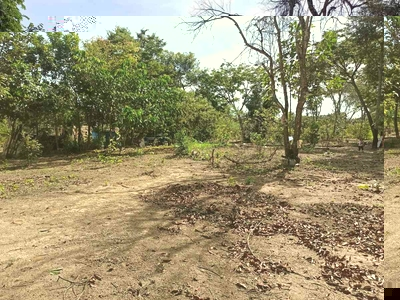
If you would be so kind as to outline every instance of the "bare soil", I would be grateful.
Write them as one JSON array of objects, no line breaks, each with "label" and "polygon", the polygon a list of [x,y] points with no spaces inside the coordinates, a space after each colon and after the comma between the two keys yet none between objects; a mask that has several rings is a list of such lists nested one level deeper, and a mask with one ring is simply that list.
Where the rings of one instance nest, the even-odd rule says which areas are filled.
[{"label": "bare soil", "polygon": [[[4,162],[0,178],[0,299],[198,299],[339,299],[383,299],[383,192],[372,187],[374,181],[383,182],[383,152],[367,149],[361,154],[356,148],[344,147],[301,155],[302,163],[293,169],[282,168],[279,150],[272,160],[264,164],[236,164],[222,158],[224,154],[237,160],[253,155],[254,149],[218,149],[214,167],[207,161],[174,157],[170,151],[155,151],[142,155],[126,154],[116,158],[122,161],[99,161],[95,154],[69,157],[58,156],[39,159],[38,163],[26,168],[19,160]],[[398,234],[393,228],[400,219],[393,213],[393,217],[385,219],[386,238]],[[394,268],[386,274],[388,278],[399,278]],[[385,240],[385,247],[396,247]],[[391,208],[399,204],[394,199]]]},{"label": "bare soil", "polygon": [[400,149],[390,149],[385,152],[385,182],[386,186],[385,195],[385,239],[384,243],[385,251],[385,288],[400,288],[400,267],[399,269],[400,261],[399,250],[400,230],[399,232],[400,224],[400,189],[399,185],[400,181]]}]

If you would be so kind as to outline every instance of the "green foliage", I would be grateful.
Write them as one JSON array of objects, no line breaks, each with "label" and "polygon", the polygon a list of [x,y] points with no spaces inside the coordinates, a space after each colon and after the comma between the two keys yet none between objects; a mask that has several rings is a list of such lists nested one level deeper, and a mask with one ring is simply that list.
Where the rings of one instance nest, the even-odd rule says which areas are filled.
[{"label": "green foliage", "polygon": [[64,150],[68,153],[79,153],[80,151],[80,147],[78,142],[76,141],[68,141],[64,146]]},{"label": "green foliage", "polygon": [[361,138],[365,140],[369,140],[372,139],[372,134],[371,129],[366,122],[356,121],[348,125],[347,129],[346,130],[346,137],[359,139]]},{"label": "green foliage", "polygon": [[261,153],[264,145],[265,146],[267,142],[267,140],[262,134],[253,132],[250,136],[250,141],[257,146],[257,149],[259,153],[260,155]]},{"label": "green foliage", "polygon": [[191,151],[190,145],[196,142],[198,142],[192,137],[188,136],[185,130],[180,130],[175,136],[175,153],[179,155],[189,155]]},{"label": "green foliage", "polygon": [[302,137],[305,142],[310,144],[312,146],[310,147],[315,147],[315,145],[319,142],[320,136],[319,131],[320,127],[319,123],[315,121],[311,121],[309,124],[305,123],[303,128],[303,132]]},{"label": "green foliage", "polygon": [[108,164],[114,164],[121,163],[122,161],[122,159],[118,157],[107,155],[108,154],[99,153],[98,156],[98,160],[103,163]]},{"label": "green foliage", "polygon": [[0,123],[0,145],[3,145],[7,139],[10,133],[10,129],[8,127],[7,123],[5,119],[3,119]]},{"label": "green foliage", "polygon": [[0,32],[19,32],[23,29],[21,24],[24,17],[28,18],[22,14],[20,10],[22,9],[26,9],[25,4],[24,6],[25,0],[2,0],[0,4]]},{"label": "green foliage", "polygon": [[254,177],[253,177],[250,176],[246,177],[245,181],[245,185],[251,185],[255,183],[255,181]]},{"label": "green foliage", "polygon": [[41,155],[43,150],[43,146],[36,140],[29,137],[29,135],[26,135],[23,141],[22,148],[20,154],[23,158],[27,159],[29,165],[30,164],[38,159],[37,158]]}]

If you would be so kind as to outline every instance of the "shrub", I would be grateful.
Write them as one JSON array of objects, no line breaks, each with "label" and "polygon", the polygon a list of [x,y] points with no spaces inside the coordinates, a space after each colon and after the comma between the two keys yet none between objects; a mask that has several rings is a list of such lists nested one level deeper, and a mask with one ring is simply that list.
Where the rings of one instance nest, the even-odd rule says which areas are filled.
[{"label": "shrub", "polygon": [[181,155],[186,155],[190,154],[191,148],[190,150],[190,145],[196,141],[195,139],[191,137],[186,134],[186,131],[182,130],[175,134],[176,148],[175,150],[176,154]]},{"label": "shrub", "polygon": [[67,153],[79,153],[80,151],[79,145],[77,141],[69,141],[69,143],[68,141],[64,147],[64,148]]},{"label": "shrub", "polygon": [[28,164],[30,164],[38,158],[43,152],[43,146],[37,140],[33,139],[31,139],[28,135],[24,137],[24,138],[21,151],[20,153],[22,157],[28,160]]}]

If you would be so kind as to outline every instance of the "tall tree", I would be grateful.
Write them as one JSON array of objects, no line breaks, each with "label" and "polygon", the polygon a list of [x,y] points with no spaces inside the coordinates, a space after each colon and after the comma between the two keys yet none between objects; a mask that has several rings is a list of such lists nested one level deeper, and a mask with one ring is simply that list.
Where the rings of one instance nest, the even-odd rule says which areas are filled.
[{"label": "tall tree", "polygon": [[[197,32],[210,23],[222,19],[229,19],[237,29],[246,47],[254,51],[260,55],[260,63],[264,68],[269,78],[270,94],[276,105],[280,108],[282,115],[283,131],[285,150],[285,157],[299,160],[297,142],[300,138],[301,131],[302,113],[307,97],[309,85],[308,78],[307,63],[309,55],[309,51],[310,34],[312,22],[312,17],[298,17],[297,21],[278,18],[276,17],[254,17],[250,23],[246,32],[239,24],[236,18],[239,14],[231,14],[220,9],[220,7],[213,7],[211,3],[202,2],[197,15],[201,20],[187,23],[193,32]],[[299,85],[295,119],[295,124],[293,136],[293,143],[289,143],[289,125],[288,121],[289,103],[288,91],[289,83],[287,79],[287,69],[285,65],[285,51],[290,51],[292,56],[297,58],[298,62],[297,67],[297,71],[299,75]],[[282,102],[278,100],[277,94],[278,88],[278,81],[282,87],[284,98]],[[279,53],[275,56],[276,51]],[[249,38],[246,33],[251,36]]]},{"label": "tall tree", "polygon": [[387,126],[390,126],[389,122],[393,122],[393,126],[395,131],[396,137],[400,138],[398,122],[399,122],[398,117],[400,98],[400,17],[387,17],[385,20],[385,52],[386,56],[385,71],[385,103],[384,107],[385,111],[385,122]]},{"label": "tall tree", "polygon": [[373,134],[373,140],[372,147],[377,148],[379,131],[383,130],[383,88],[384,78],[383,74],[384,70],[384,23],[382,17],[360,17],[351,19],[343,33],[345,38],[336,49],[337,56],[334,62],[344,78],[351,84],[356,92],[364,112],[366,115]]},{"label": "tall tree", "polygon": [[2,0],[0,3],[0,32],[18,32],[22,31],[23,27],[21,24],[22,20],[27,17],[21,13],[20,9],[26,9],[25,4],[24,6],[25,0]]},{"label": "tall tree", "polygon": [[400,4],[395,0],[319,0],[309,0],[305,1],[295,0],[264,0],[263,2],[266,7],[274,7],[277,15],[284,16],[289,16],[306,15],[310,14],[314,16],[348,16],[371,15],[377,15],[381,16],[390,15],[397,15],[400,11]]}]

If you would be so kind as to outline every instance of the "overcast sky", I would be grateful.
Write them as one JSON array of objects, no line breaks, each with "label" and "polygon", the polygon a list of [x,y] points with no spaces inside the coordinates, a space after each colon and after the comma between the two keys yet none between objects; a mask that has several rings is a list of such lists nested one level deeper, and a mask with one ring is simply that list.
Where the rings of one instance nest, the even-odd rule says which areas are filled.
[{"label": "overcast sky", "polygon": [[[98,36],[106,36],[107,31],[112,30],[117,26],[127,27],[133,35],[143,29],[148,29],[150,34],[154,33],[166,42],[166,49],[175,52],[193,52],[203,68],[218,68],[223,62],[248,63],[254,64],[256,60],[255,56],[248,51],[241,54],[245,48],[243,41],[230,20],[218,20],[211,28],[203,30],[195,39],[193,33],[188,32],[188,26],[181,24],[183,20],[189,20],[189,16],[194,13],[195,1],[187,0],[162,1],[150,0],[113,0],[109,1],[101,0],[59,0],[55,1],[45,0],[25,0],[26,9],[23,13],[31,19],[25,21],[26,26],[30,22],[36,24],[43,23],[46,29],[50,30],[57,22],[61,22],[64,30],[72,31],[72,25],[80,22],[81,16],[96,16],[96,23],[90,26],[83,32],[79,32],[81,39],[86,40]],[[238,18],[239,24],[244,25],[255,15],[268,15],[274,13],[255,1],[233,0],[229,2],[225,0],[225,4],[232,13],[238,13],[246,16]],[[322,110],[323,114],[331,113],[333,108],[329,100],[324,102]],[[314,38],[319,39],[321,34],[321,29],[317,25],[313,30]],[[64,19],[69,20],[63,23]]]}]

